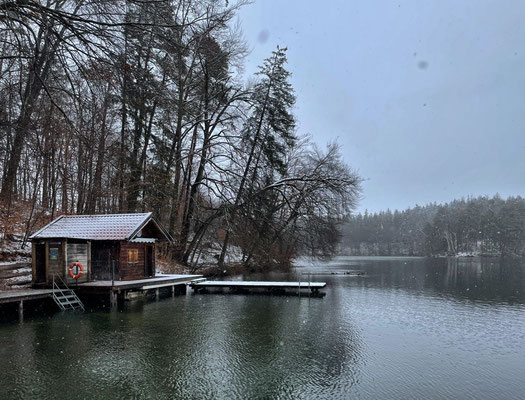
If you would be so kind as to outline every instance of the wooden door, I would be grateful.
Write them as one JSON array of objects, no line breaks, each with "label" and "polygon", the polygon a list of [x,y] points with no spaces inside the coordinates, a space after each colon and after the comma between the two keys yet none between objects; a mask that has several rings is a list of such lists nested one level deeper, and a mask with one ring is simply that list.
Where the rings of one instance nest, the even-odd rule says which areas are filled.
[{"label": "wooden door", "polygon": [[111,244],[92,242],[91,251],[91,264],[92,280],[111,280]]},{"label": "wooden door", "polygon": [[150,277],[154,276],[154,272],[153,253],[153,246],[149,245],[147,245],[145,249],[145,275],[146,277]]},{"label": "wooden door", "polygon": [[46,281],[46,258],[45,243],[37,243],[35,249],[35,270],[36,274],[35,279],[35,283],[40,283]]}]

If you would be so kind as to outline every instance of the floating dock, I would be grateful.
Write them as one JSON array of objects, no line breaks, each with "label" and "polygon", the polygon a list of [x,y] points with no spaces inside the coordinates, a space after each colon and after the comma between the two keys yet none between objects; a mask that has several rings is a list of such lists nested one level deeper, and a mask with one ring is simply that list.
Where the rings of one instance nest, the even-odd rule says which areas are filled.
[{"label": "floating dock", "polygon": [[210,289],[218,289],[223,290],[228,288],[230,292],[237,293],[246,293],[256,291],[266,293],[271,293],[282,294],[291,291],[299,293],[303,290],[310,291],[309,293],[315,296],[324,296],[324,293],[318,291],[326,286],[326,282],[283,282],[261,281],[195,281],[190,283],[190,285],[195,292],[198,293],[206,292]]},{"label": "floating dock", "polygon": [[340,275],[359,276],[363,276],[367,273],[361,270],[336,270],[334,271],[326,271],[306,272],[302,272],[302,275]]}]

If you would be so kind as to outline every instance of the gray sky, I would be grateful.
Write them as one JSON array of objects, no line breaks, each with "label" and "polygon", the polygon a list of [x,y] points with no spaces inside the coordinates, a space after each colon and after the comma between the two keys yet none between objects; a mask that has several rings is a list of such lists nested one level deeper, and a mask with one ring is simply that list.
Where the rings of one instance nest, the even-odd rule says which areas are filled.
[{"label": "gray sky", "polygon": [[296,114],[301,134],[311,133],[319,145],[336,139],[342,146],[345,160],[366,179],[359,211],[403,208],[435,201],[442,202],[469,195],[524,195],[525,145],[525,1],[447,0],[424,1],[348,0],[309,1],[289,0],[258,0],[240,12],[240,23],[252,52],[247,60],[246,73],[253,73],[278,44],[288,48],[289,67],[297,96]]}]

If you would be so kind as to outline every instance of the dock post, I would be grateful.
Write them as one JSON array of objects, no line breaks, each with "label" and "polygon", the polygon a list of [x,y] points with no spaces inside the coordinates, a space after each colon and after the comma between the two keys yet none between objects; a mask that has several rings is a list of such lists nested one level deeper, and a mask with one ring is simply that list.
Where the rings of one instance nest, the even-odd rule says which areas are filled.
[{"label": "dock post", "polygon": [[175,297],[175,285],[171,286],[171,291],[172,297]]},{"label": "dock post", "polygon": [[110,302],[111,308],[116,307],[117,305],[117,292],[113,290],[111,290],[110,293]]},{"label": "dock post", "polygon": [[23,322],[23,316],[24,318],[23,311],[23,301],[22,299],[19,303],[18,309],[19,317],[19,322]]},{"label": "dock post", "polygon": [[156,300],[159,300],[159,294],[160,292],[158,287],[156,290],[155,288],[155,292]]},{"label": "dock post", "polygon": [[112,267],[111,271],[112,283],[112,287],[114,286],[115,276],[115,260],[112,260],[111,265],[111,269]]}]

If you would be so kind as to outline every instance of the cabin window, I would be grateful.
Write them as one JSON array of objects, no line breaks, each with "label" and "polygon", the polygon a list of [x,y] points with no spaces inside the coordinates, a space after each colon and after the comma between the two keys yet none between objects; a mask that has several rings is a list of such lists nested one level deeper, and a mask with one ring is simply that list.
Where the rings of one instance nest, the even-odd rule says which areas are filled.
[{"label": "cabin window", "polygon": [[138,261],[138,249],[128,249],[128,263],[137,263]]}]

